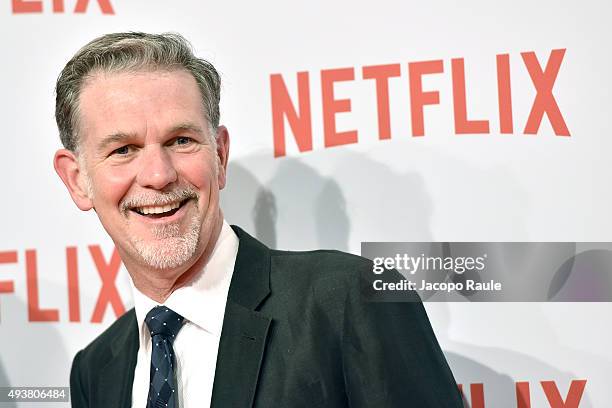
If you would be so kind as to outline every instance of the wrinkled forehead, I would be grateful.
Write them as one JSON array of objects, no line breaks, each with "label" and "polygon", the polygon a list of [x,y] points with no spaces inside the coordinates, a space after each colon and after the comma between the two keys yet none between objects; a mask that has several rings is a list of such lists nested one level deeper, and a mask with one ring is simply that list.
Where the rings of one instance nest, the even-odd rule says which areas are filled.
[{"label": "wrinkled forehead", "polygon": [[144,70],[112,72],[99,70],[91,73],[83,84],[79,96],[77,117],[78,121],[77,126],[80,142],[86,141],[87,137],[119,132],[146,133],[146,126],[176,126],[180,123],[192,123],[196,126],[209,128],[201,90],[193,77],[187,70],[179,70]]}]

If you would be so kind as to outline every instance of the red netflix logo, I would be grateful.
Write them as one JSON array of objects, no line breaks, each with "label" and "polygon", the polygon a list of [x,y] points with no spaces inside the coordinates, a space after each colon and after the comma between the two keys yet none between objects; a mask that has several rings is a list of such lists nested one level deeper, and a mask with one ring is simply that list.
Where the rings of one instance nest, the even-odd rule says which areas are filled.
[{"label": "red netflix logo", "polygon": [[[105,312],[109,305],[113,310],[117,318],[125,312],[125,307],[115,283],[116,278],[122,263],[118,252],[115,248],[109,259],[106,259],[99,245],[90,245],[88,249],[101,281],[101,286],[94,309],[89,320],[92,323],[99,323],[103,321]],[[28,322],[60,322],[59,310],[55,308],[43,308],[40,304],[39,299],[38,268],[37,253],[35,249],[27,249],[25,253],[25,265],[28,318]],[[68,318],[69,322],[81,322],[81,317],[77,247],[67,247],[66,252],[66,271]],[[5,251],[0,253],[0,264],[18,264],[18,251]],[[0,281],[0,294],[15,293],[14,281]]]},{"label": "red netflix logo", "polygon": [[[36,13],[43,13],[43,0],[12,0],[12,10],[13,14]],[[112,6],[110,0],[96,0],[103,14],[108,14],[112,15],[115,14]],[[87,12],[90,1],[88,0],[77,0],[74,9],[74,13],[83,13]],[[52,9],[54,13],[65,13],[65,5],[64,0],[52,0]]]},{"label": "red netflix logo", "polygon": [[[274,150],[274,157],[286,155],[285,118],[291,129],[299,152],[312,151],[311,91],[308,72],[297,72],[297,105],[292,101],[283,78],[281,74],[271,74],[270,79]],[[536,92],[529,115],[523,129],[523,134],[537,134],[545,113],[556,136],[571,136],[553,93],[553,89],[566,49],[556,49],[551,52],[544,69],[533,51],[521,53],[521,57]],[[358,143],[358,130],[338,132],[336,128],[336,114],[351,111],[351,100],[334,98],[334,83],[355,80],[355,68],[326,69],[320,71],[324,147]],[[412,137],[420,137],[425,135],[424,109],[426,105],[440,104],[440,93],[436,90],[423,90],[422,76],[445,73],[443,59],[408,63],[408,75]],[[491,134],[489,120],[468,118],[464,58],[451,59],[452,97],[455,134]],[[389,79],[401,76],[401,64],[366,66],[362,68],[362,80],[373,80],[377,97],[378,139],[391,139]],[[498,54],[496,58],[499,128],[501,134],[514,134],[510,64],[510,54]]]},{"label": "red netflix logo", "polygon": [[[551,408],[578,408],[583,395],[587,380],[572,380],[567,394],[565,398],[562,397],[555,381],[541,381],[540,385],[550,407]],[[468,406],[472,408],[485,408],[484,384],[480,383],[473,383],[469,385],[470,393],[470,400],[464,394],[464,400],[468,402]],[[515,382],[516,408],[531,408],[531,395],[529,382]],[[464,393],[463,386],[459,384],[460,392]]]}]

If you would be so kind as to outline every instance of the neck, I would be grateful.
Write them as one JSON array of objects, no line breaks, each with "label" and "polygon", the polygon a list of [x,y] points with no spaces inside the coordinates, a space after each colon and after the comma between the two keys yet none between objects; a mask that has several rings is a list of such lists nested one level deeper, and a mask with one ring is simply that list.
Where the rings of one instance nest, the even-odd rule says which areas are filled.
[{"label": "neck", "polygon": [[152,269],[148,267],[140,265],[129,265],[126,261],[126,267],[132,278],[135,287],[145,295],[151,299],[159,303],[164,303],[175,290],[187,284],[204,269],[210,258],[217,242],[223,225],[223,217],[220,216],[207,236],[201,237],[203,249],[193,261],[179,267],[172,269]]}]

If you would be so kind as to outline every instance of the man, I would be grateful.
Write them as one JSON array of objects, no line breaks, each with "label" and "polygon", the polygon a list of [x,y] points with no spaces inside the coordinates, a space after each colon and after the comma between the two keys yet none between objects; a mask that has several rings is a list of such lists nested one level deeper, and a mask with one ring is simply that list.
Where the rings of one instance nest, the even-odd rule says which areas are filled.
[{"label": "man", "polygon": [[194,56],[188,43],[178,34],[122,33],[103,36],[87,44],[67,64],[57,82],[56,118],[64,148],[55,153],[54,165],[76,205],[83,211],[94,209],[115,244],[131,277],[135,306],[75,357],[70,377],[72,407],[317,407],[461,407],[456,385],[432,331],[421,303],[366,303],[360,297],[361,274],[371,268],[369,260],[329,250],[304,253],[271,250],[237,227],[229,228],[219,207],[219,191],[225,187],[229,148],[228,130],[219,124],[220,78],[212,65]]}]

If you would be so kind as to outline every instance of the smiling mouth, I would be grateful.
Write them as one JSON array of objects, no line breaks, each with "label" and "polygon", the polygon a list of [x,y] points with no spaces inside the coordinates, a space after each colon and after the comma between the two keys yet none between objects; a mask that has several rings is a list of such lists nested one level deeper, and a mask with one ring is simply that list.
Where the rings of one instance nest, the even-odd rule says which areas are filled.
[{"label": "smiling mouth", "polygon": [[158,205],[144,206],[134,207],[130,209],[132,211],[140,215],[145,217],[154,219],[168,217],[174,215],[178,210],[184,206],[184,205],[189,199],[184,200],[175,202],[164,205]]}]

